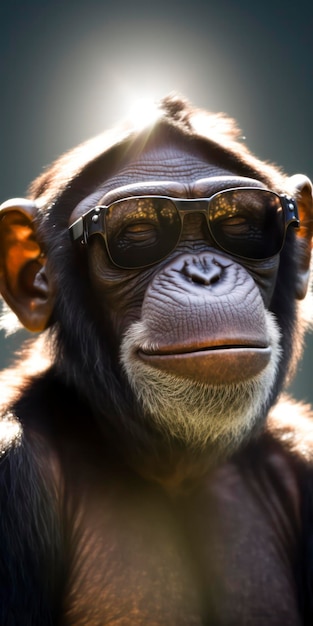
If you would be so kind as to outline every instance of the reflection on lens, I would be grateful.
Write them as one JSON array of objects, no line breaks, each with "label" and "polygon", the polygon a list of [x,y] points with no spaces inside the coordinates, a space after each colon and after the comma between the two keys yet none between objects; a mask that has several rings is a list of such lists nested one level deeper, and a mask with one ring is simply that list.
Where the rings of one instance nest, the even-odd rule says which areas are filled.
[{"label": "reflection on lens", "polygon": [[247,188],[225,190],[214,195],[209,199],[175,199],[159,196],[146,196],[132,197],[115,202],[105,208],[105,237],[109,254],[113,263],[122,268],[137,268],[151,265],[166,257],[176,246],[180,238],[183,216],[194,211],[206,214],[210,232],[217,246],[232,255],[255,260],[268,258],[277,254],[283,245],[285,230],[285,216],[280,197],[274,192],[267,190]]},{"label": "reflection on lens", "polygon": [[237,256],[255,259],[263,259],[274,255],[278,253],[283,243],[284,233],[284,216],[279,196],[267,190],[256,190],[242,189],[225,191],[214,196],[209,205],[208,219],[211,232],[217,244],[226,251]]},{"label": "reflection on lens", "polygon": [[109,206],[106,213],[106,234],[109,253],[113,262],[122,268],[133,268],[152,264],[167,256],[176,245],[180,235],[181,221],[175,205],[171,200],[160,197],[135,197],[115,202]]}]

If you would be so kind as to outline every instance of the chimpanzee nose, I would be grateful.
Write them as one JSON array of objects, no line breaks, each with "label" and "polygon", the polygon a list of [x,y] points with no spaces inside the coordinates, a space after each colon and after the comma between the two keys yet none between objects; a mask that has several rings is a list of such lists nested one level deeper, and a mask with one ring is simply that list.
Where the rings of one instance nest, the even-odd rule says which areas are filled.
[{"label": "chimpanzee nose", "polygon": [[211,285],[220,280],[224,269],[222,264],[210,253],[205,253],[203,254],[191,256],[187,259],[186,258],[182,269],[182,273],[193,282],[196,283],[206,285]]}]

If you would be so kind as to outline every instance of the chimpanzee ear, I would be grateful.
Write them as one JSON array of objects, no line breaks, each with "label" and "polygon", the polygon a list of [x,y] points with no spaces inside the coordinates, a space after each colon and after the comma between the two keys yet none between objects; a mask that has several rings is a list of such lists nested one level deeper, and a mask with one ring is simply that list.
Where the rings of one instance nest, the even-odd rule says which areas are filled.
[{"label": "chimpanzee ear", "polygon": [[310,265],[312,248],[313,226],[313,209],[312,184],[310,180],[307,176],[301,174],[297,174],[289,178],[290,188],[291,192],[297,201],[299,211],[300,223],[300,227],[297,231],[298,248],[297,251],[297,271],[296,296],[299,299],[303,299],[307,292],[310,275]]},{"label": "chimpanzee ear", "polygon": [[43,330],[49,325],[54,303],[54,296],[53,289],[48,280],[46,269],[46,260],[36,234],[35,221],[37,210],[35,202],[25,199],[15,198],[0,204],[0,292],[7,303],[17,316],[26,329],[35,332]]}]

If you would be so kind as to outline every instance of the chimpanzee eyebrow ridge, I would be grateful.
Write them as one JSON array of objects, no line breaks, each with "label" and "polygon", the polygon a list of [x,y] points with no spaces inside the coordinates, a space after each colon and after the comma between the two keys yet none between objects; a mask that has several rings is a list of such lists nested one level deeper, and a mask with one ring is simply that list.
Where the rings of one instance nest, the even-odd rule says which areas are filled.
[{"label": "chimpanzee eyebrow ridge", "polygon": [[183,184],[172,180],[159,180],[144,181],[141,183],[133,183],[116,188],[109,191],[103,196],[97,204],[99,206],[104,206],[127,197],[145,195],[163,195],[180,198],[209,197],[219,191],[229,188],[240,186],[263,187],[261,182],[251,178],[227,175],[203,178],[196,180],[190,185]]}]

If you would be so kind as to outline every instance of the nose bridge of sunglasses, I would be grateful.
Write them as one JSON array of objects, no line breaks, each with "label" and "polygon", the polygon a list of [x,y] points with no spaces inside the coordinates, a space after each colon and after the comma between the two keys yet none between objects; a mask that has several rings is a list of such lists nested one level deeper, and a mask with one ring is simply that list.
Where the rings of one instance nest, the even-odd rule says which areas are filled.
[{"label": "nose bridge of sunglasses", "polygon": [[195,202],[193,206],[193,204],[179,206],[179,211],[181,216],[182,222],[181,239],[206,239],[204,240],[211,242],[211,236],[208,228],[206,210],[200,203]]}]

